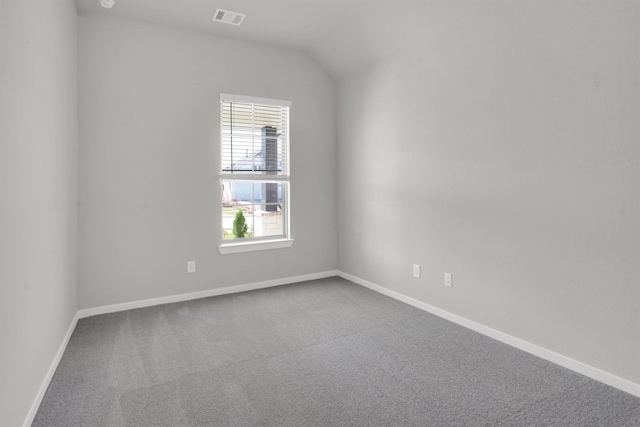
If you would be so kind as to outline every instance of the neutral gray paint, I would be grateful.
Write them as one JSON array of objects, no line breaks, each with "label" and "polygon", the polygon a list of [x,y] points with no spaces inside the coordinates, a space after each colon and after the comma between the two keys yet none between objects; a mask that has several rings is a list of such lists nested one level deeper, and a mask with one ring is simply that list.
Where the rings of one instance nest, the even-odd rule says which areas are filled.
[{"label": "neutral gray paint", "polygon": [[[416,28],[420,28],[435,36],[441,27],[454,25],[457,17],[471,13],[496,0],[248,0],[191,0],[187,1],[173,0],[116,0],[116,5],[111,9],[101,8],[97,0],[75,0],[80,15],[93,13],[113,17],[121,17],[195,31],[212,36],[231,38],[274,45],[304,52],[314,59],[334,77],[340,77],[369,65],[400,50],[411,38]],[[246,17],[240,27],[213,23],[210,19],[217,8],[244,13]]]},{"label": "neutral gray paint", "polygon": [[[378,0],[356,17],[350,1],[347,14],[334,20],[343,2],[309,1],[309,9],[295,8],[294,17],[313,10],[320,21],[296,52],[105,17],[88,16],[80,7],[80,94],[82,131],[81,174],[76,180],[75,129],[76,22],[69,2],[0,0],[1,145],[0,161],[1,339],[2,376],[1,416],[18,423],[24,418],[75,310],[75,183],[82,185],[80,279],[78,293],[84,308],[336,268],[338,247],[343,270],[635,382],[640,383],[640,271],[638,81],[638,1],[446,1],[398,0],[398,14],[388,13],[390,1]],[[293,149],[300,166],[294,165],[294,249],[222,257],[211,238],[217,233],[215,157],[216,97],[223,86],[227,92],[291,99],[299,117]],[[268,63],[267,79],[258,81],[233,66],[252,64]],[[339,102],[334,102],[335,87],[307,54],[338,81]],[[423,279],[409,278],[412,262],[423,264]],[[454,273],[454,289],[442,287],[442,272]],[[185,260],[198,260],[198,273],[186,276]],[[336,103],[339,107],[339,152],[335,152]],[[416,219],[409,231],[399,227],[400,217]],[[175,0],[152,0],[142,6],[172,5]],[[288,26],[291,38],[306,28],[297,24]],[[247,0],[242,3],[259,11],[264,3]],[[295,194],[297,186],[315,191]],[[340,216],[339,238],[333,226]]]},{"label": "neutral gray paint", "polygon": [[29,0],[0,0],[0,348],[0,426],[18,426],[23,423],[77,310],[76,273],[77,208],[77,153],[78,141],[76,81],[77,67],[76,15],[73,1]]},{"label": "neutral gray paint", "polygon": [[[111,17],[121,17],[195,31],[215,37],[224,37],[268,44],[305,52],[313,57],[322,59],[322,65],[329,69],[352,66],[357,52],[352,51],[351,58],[347,57],[347,64],[342,65],[344,57],[336,57],[336,61],[330,61],[327,55],[316,55],[316,51],[327,49],[324,45],[327,40],[334,48],[336,44],[354,46],[361,39],[358,35],[358,31],[353,31],[348,39],[336,40],[327,36],[345,28],[353,28],[353,24],[361,20],[363,11],[383,9],[388,10],[404,0],[267,0],[191,0],[187,1],[173,0],[116,0],[116,5],[111,9],[103,9],[96,0],[75,0],[79,14],[93,13]],[[246,17],[240,27],[212,22],[211,18],[217,8],[244,13]],[[395,8],[394,17],[406,13],[404,8]]]},{"label": "neutral gray paint", "polygon": [[[288,50],[220,38],[123,19],[91,15],[78,18],[79,37],[80,177],[79,241],[79,306],[87,308],[331,270],[337,267],[336,204],[335,88],[333,82],[318,66],[303,55]],[[219,96],[219,92],[291,100],[291,114],[291,229],[295,242],[292,248],[253,253],[222,255],[217,251],[220,237],[219,126]],[[186,274],[187,260],[197,261],[197,273]]]},{"label": "neutral gray paint", "polygon": [[[340,81],[338,106],[339,220],[339,269],[634,382],[640,383],[640,299],[639,62],[638,2],[497,1],[428,37],[430,29],[416,30],[403,50],[372,67]],[[411,263],[422,264],[422,279],[411,278]],[[443,287],[443,272],[453,273],[454,288]]]}]

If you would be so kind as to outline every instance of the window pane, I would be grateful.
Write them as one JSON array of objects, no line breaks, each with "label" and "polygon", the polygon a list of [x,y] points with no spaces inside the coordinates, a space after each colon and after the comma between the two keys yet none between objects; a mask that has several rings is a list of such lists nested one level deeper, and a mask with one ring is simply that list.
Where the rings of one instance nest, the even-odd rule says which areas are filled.
[{"label": "window pane", "polygon": [[[223,204],[222,212],[223,222],[223,239],[227,240],[232,239],[252,237],[254,225],[253,205],[246,203],[232,203],[230,204]],[[242,218],[244,218],[244,223],[246,227],[242,227]]]},{"label": "window pane", "polygon": [[256,217],[256,237],[277,236],[283,235],[283,218],[281,209],[276,211],[262,211],[259,217],[260,218]]},{"label": "window pane", "polygon": [[254,182],[253,186],[253,190],[254,198],[255,202],[262,205],[276,203],[282,203],[282,189],[283,183],[269,182]]},{"label": "window pane", "polygon": [[[284,202],[283,198],[285,193],[286,183],[278,182],[232,181],[223,181],[222,201],[223,209],[223,239],[233,239],[251,237],[263,237],[284,236]],[[247,228],[246,233],[234,226],[234,222],[238,216],[238,212],[242,212],[241,216],[244,217]]]},{"label": "window pane", "polygon": [[267,175],[286,175],[287,161],[286,157],[289,107],[271,106],[222,101],[221,106],[222,171],[229,173],[235,173]]}]

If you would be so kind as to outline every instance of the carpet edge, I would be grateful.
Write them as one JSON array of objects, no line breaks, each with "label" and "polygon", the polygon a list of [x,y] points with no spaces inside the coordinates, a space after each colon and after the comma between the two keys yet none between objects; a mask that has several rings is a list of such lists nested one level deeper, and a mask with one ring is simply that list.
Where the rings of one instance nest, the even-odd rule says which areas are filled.
[{"label": "carpet edge", "polygon": [[640,385],[600,369],[526,341],[439,308],[379,285],[342,271],[338,271],[338,276],[379,293],[410,305],[445,319],[506,344],[590,378],[640,398]]},{"label": "carpet edge", "polygon": [[70,324],[54,357],[35,397],[23,424],[23,427],[29,427],[33,422],[55,372],[60,362],[77,324],[78,320],[80,319],[79,312],[76,312],[70,323]]}]

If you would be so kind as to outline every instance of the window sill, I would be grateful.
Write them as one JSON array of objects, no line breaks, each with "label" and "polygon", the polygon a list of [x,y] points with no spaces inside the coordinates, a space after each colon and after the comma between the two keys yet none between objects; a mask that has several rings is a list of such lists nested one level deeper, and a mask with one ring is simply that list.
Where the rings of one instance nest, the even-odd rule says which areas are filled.
[{"label": "window sill", "polygon": [[287,248],[292,246],[294,241],[293,239],[277,239],[279,240],[258,241],[254,241],[238,243],[226,243],[222,244],[218,247],[219,251],[222,255],[257,251]]}]

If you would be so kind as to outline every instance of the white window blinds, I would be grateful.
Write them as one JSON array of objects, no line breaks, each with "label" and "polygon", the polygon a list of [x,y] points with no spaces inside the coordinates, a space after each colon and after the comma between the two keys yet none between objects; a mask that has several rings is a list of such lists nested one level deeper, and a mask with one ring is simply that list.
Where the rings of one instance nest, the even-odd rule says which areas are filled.
[{"label": "white window blinds", "polygon": [[289,124],[289,112],[290,102],[286,101],[221,94],[220,98],[221,106],[220,111],[221,117],[222,175],[238,177],[242,175],[250,175],[257,179],[257,175],[270,175],[269,179],[288,176]]}]

